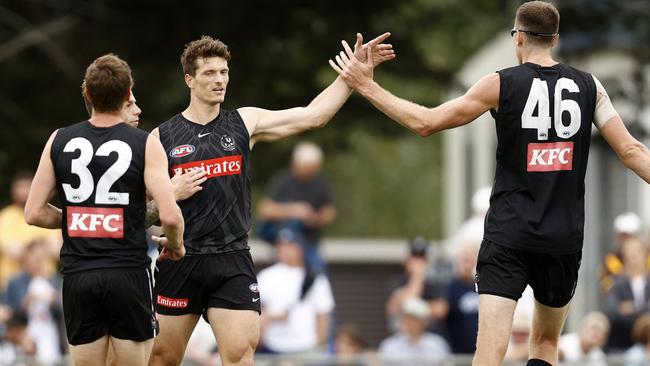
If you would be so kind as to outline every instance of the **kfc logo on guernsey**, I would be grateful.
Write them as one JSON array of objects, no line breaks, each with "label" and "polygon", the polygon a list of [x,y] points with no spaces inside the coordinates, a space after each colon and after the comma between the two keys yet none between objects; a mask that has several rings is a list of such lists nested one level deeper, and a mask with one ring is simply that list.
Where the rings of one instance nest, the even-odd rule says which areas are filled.
[{"label": "kfc logo on guernsey", "polygon": [[543,172],[554,171],[573,170],[572,161],[573,163],[573,142],[558,142],[554,143],[528,143],[527,166],[527,172]]},{"label": "kfc logo on guernsey", "polygon": [[69,206],[67,209],[67,231],[69,237],[100,238],[111,238],[124,239],[124,221],[123,208],[107,208],[89,207]]},{"label": "kfc logo on guernsey", "polygon": [[164,296],[158,295],[157,296],[157,304],[158,304],[164,307],[173,308],[187,308],[190,301],[186,298],[182,299],[169,298]]},{"label": "kfc logo on guernsey", "polygon": [[195,151],[195,147],[193,145],[185,144],[186,145],[181,145],[174,148],[170,151],[169,155],[172,157],[176,158],[183,157],[189,155]]},{"label": "kfc logo on guernsey", "polygon": [[229,175],[240,175],[242,166],[242,155],[235,155],[233,156],[228,156],[220,158],[190,162],[174,166],[171,169],[174,174],[191,171],[195,169],[201,169],[207,173],[207,178],[211,178]]}]

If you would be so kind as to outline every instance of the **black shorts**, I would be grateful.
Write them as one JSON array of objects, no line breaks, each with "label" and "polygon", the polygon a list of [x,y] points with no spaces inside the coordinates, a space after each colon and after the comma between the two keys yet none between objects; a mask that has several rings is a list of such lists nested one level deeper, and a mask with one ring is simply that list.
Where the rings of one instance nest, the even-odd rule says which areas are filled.
[{"label": "black shorts", "polygon": [[115,338],[140,342],[153,338],[156,330],[156,323],[153,310],[152,295],[152,283],[149,269],[112,269],[104,270],[87,271],[63,276],[63,308],[68,342],[72,345],[80,345],[90,343],[105,335],[109,335]]},{"label": "black shorts", "polygon": [[516,301],[520,298],[527,284],[533,288],[535,299],[543,305],[557,308],[562,307],[569,303],[573,296],[575,291],[582,254],[581,252],[567,255],[557,255],[528,252],[503,246],[487,240],[483,240],[478,256],[475,282],[478,293],[495,295],[512,299]]},{"label": "black shorts", "polygon": [[206,315],[207,309],[211,307],[238,310],[251,310],[261,312],[256,274],[249,250],[240,250],[211,256],[201,255],[184,257],[179,261],[165,260],[157,263],[157,270],[155,276],[156,311],[160,314],[166,315],[201,314]]}]

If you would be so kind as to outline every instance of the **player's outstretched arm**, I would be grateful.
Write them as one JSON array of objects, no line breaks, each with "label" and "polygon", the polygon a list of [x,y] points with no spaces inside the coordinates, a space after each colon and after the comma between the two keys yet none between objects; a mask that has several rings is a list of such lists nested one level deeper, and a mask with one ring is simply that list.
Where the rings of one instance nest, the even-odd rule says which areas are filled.
[{"label": "player's outstretched arm", "polygon": [[346,57],[336,57],[336,62],[330,60],[330,65],[345,81],[352,88],[356,90],[382,112],[395,121],[422,136],[428,136],[439,131],[460,126],[469,123],[487,111],[498,107],[498,103],[500,84],[499,75],[495,73],[486,75],[470,88],[465,95],[445,103],[435,108],[428,108],[398,97],[390,93],[373,80],[373,67],[367,60],[372,58],[373,49],[367,49],[368,55],[364,63],[348,52]]},{"label": "player's outstretched arm", "polygon": [[650,184],[650,150],[643,144],[634,138],[628,131],[620,117],[617,115],[609,120],[605,125],[600,128],[600,132],[608,143],[616,153],[623,164],[628,168],[633,171],[646,182]]},{"label": "player's outstretched arm", "polygon": [[25,220],[29,225],[34,225],[46,228],[61,228],[62,220],[62,213],[60,209],[50,204],[49,201],[54,195],[56,186],[56,181],[53,164],[50,156],[51,146],[57,131],[55,131],[48,140],[43,150],[38,167],[32,182],[28,198],[26,202],[24,214]]},{"label": "player's outstretched arm", "polygon": [[167,159],[163,148],[159,140],[155,137],[149,136],[146,143],[145,162],[145,169],[144,173],[145,185],[156,203],[158,210],[161,224],[165,237],[154,237],[154,240],[164,247],[159,259],[181,259],[185,252],[183,243],[184,223],[182,213],[175,200],[171,182],[167,173]]},{"label": "player's outstretched arm", "polygon": [[[351,90],[342,79],[338,78],[305,107],[298,107],[289,109],[274,111],[251,107],[246,107],[238,109],[246,125],[251,137],[251,148],[257,141],[273,141],[311,129],[322,127],[328,123],[349,97]],[[391,33],[384,33],[364,45],[361,34],[357,34],[357,42],[355,46],[360,58],[366,54],[366,49],[374,49],[374,56],[369,62],[373,67],[383,62],[395,58],[391,45],[382,43]],[[350,47],[343,41],[345,46]]]},{"label": "player's outstretched arm", "polygon": [[628,131],[619,115],[613,106],[607,92],[598,79],[594,76],[594,81],[597,89],[596,102],[594,113],[594,124],[598,127],[601,134],[616,153],[621,161],[625,166],[633,171],[649,184],[650,182],[650,151],[646,146],[634,138]]}]

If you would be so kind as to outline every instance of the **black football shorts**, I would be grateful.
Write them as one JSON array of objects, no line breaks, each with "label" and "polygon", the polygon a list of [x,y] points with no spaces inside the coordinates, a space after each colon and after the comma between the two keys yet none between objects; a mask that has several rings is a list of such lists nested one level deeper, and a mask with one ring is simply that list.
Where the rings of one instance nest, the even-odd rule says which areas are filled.
[{"label": "black football shorts", "polygon": [[154,315],[152,299],[152,280],[149,269],[102,269],[65,275],[63,281],[63,306],[67,337],[70,344],[74,346],[90,343],[105,335],[109,335],[115,338],[140,342],[153,338],[157,329]]},{"label": "black football shorts", "polygon": [[216,255],[206,255],[186,256],[178,261],[165,260],[158,262],[155,275],[155,295],[156,311],[160,314],[166,315],[201,314],[205,315],[207,309],[211,307],[238,310],[251,310],[261,312],[259,293],[254,265],[249,250],[240,250]]},{"label": "black football shorts", "polygon": [[479,294],[489,294],[509,298],[517,301],[521,296],[527,284],[533,288],[535,299],[543,305],[557,308],[562,307],[569,303],[574,294],[577,283],[582,254],[581,251],[574,254],[558,255],[529,252],[500,245],[485,239],[481,245],[477,260],[476,277],[476,289]]}]

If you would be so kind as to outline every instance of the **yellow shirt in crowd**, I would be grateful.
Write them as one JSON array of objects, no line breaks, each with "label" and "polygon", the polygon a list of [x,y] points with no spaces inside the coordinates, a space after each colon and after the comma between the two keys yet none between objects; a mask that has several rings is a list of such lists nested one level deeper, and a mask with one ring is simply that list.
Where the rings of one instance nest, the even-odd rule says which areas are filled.
[{"label": "yellow shirt in crowd", "polygon": [[[24,209],[15,205],[10,205],[0,211],[0,288],[4,289],[11,278],[21,271],[22,266],[19,258],[12,258],[5,253],[18,249],[26,247],[29,243],[36,239],[44,239],[50,244],[52,249],[62,241],[61,231],[42,228],[28,225],[24,219]],[[48,263],[47,274],[54,274],[56,270],[56,261],[53,255],[53,259]]]}]

